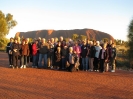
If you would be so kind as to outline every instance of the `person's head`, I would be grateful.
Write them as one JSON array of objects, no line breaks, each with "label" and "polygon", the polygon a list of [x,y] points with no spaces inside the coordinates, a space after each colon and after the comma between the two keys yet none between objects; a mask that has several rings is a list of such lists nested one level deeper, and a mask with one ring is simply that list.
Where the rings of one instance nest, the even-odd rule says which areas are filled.
[{"label": "person's head", "polygon": [[102,48],[106,50],[107,46],[107,44],[105,42],[102,47]]},{"label": "person's head", "polygon": [[18,43],[18,40],[16,39],[14,39],[14,43]]},{"label": "person's head", "polygon": [[60,46],[61,46],[61,42],[59,40],[57,45]]},{"label": "person's head", "polygon": [[26,38],[25,41],[27,43],[29,43],[29,38]]},{"label": "person's head", "polygon": [[41,41],[41,37],[38,37],[38,40]]},{"label": "person's head", "polygon": [[78,47],[78,42],[77,41],[74,43],[76,47],[77,45]]},{"label": "person's head", "polygon": [[111,39],[109,43],[111,45],[113,42]]},{"label": "person's head", "polygon": [[54,38],[52,38],[50,39],[53,44],[54,42]]},{"label": "person's head", "polygon": [[112,42],[111,47],[114,48],[115,46],[114,42],[113,44]]},{"label": "person's head", "polygon": [[61,51],[61,47],[57,47],[57,52],[60,52]]},{"label": "person's head", "polygon": [[58,38],[56,36],[54,39],[54,42],[57,42],[58,40]]},{"label": "person's head", "polygon": [[69,52],[72,53],[73,51],[73,47],[69,47]]},{"label": "person's head", "polygon": [[91,40],[89,44],[92,46],[93,46],[93,42]]},{"label": "person's head", "polygon": [[63,36],[60,36],[60,40],[62,43],[63,39]]},{"label": "person's head", "polygon": [[86,41],[84,39],[83,41],[83,45],[86,45]]},{"label": "person's head", "polygon": [[10,42],[13,42],[14,41],[12,37],[10,38]]},{"label": "person's head", "polygon": [[38,44],[38,40],[35,40],[34,43],[37,44]]},{"label": "person's head", "polygon": [[44,39],[43,37],[41,40],[42,43],[45,43],[46,41],[45,37]]},{"label": "person's head", "polygon": [[99,46],[100,44],[100,42],[98,41],[96,41],[96,46]]},{"label": "person's head", "polygon": [[26,42],[25,39],[23,39],[22,42],[23,46]]}]

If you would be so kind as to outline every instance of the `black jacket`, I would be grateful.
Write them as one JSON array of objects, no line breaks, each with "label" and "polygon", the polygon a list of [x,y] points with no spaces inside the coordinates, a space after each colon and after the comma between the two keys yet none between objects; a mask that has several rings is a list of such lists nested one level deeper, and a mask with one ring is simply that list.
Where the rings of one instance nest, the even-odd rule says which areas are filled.
[{"label": "black jacket", "polygon": [[[109,56],[107,48],[104,53],[104,60],[107,60]],[[101,59],[102,53],[103,48],[102,50],[101,48],[99,55],[99,59]]]},{"label": "black jacket", "polygon": [[9,53],[9,50],[11,50],[12,43],[10,42],[9,42],[6,47],[6,53]]},{"label": "black jacket", "polygon": [[96,51],[94,46],[91,46],[89,49],[89,56],[90,58],[94,58],[95,57],[95,53]]},{"label": "black jacket", "polygon": [[[15,55],[20,55],[20,53],[21,45],[17,43],[13,43],[11,47],[12,50],[12,54]],[[14,52],[14,49],[17,49],[17,52]]]}]

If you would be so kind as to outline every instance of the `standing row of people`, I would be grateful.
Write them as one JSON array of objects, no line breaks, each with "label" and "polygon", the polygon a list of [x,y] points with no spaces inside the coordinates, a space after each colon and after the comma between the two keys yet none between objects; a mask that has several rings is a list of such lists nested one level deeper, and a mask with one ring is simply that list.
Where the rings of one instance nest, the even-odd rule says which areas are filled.
[{"label": "standing row of people", "polygon": [[52,38],[47,40],[47,42],[45,38],[42,38],[34,39],[34,42],[30,42],[29,44],[29,39],[23,39],[20,44],[17,40],[16,38],[13,42],[13,38],[11,38],[9,43],[7,44],[7,48],[6,52],[8,53],[9,59],[9,63],[10,67],[17,68],[18,68],[18,58],[20,58],[20,68],[26,68],[28,65],[29,60],[32,58],[32,67],[39,68],[46,68],[50,67],[52,69],[60,69],[64,70],[66,69],[70,71],[78,70],[80,69],[86,71],[97,71],[104,72],[105,70],[105,63],[109,64],[111,67],[111,71],[114,72],[115,72],[115,65],[116,53],[116,49],[114,45],[110,39],[110,43],[100,43],[99,41],[93,42],[95,41],[83,40],[84,41],[79,40],[75,41],[75,42],[70,39],[69,43],[65,41],[62,36],[61,36],[59,40],[56,38]]}]

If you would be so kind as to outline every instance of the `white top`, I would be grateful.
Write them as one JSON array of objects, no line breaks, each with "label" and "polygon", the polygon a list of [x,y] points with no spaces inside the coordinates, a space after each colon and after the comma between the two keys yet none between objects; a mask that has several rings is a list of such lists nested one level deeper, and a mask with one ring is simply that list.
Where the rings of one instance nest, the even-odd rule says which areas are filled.
[{"label": "white top", "polygon": [[97,58],[99,58],[100,49],[101,51],[102,47],[100,46],[95,46],[96,51],[95,56]]}]

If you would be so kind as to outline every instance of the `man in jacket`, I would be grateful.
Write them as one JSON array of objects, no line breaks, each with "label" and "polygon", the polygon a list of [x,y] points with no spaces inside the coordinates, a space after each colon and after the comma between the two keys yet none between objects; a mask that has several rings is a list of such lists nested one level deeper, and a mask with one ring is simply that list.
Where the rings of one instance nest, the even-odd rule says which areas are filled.
[{"label": "man in jacket", "polygon": [[10,42],[7,44],[6,48],[6,52],[8,55],[9,63],[9,67],[12,67],[13,63],[12,54],[11,47],[13,43],[13,38],[10,38]]},{"label": "man in jacket", "polygon": [[49,47],[48,43],[47,43],[45,38],[44,37],[41,41],[41,43],[39,47],[39,53],[40,51],[39,56],[39,64],[38,64],[40,69],[41,67],[42,69],[42,60],[44,57],[44,68],[47,68],[47,55],[49,51]]}]

